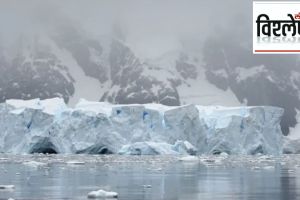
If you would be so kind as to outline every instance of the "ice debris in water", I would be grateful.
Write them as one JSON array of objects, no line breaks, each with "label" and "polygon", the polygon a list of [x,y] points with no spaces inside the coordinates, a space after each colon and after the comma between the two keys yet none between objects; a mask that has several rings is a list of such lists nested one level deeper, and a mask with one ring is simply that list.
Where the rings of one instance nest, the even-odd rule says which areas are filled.
[{"label": "ice debris in water", "polygon": [[262,168],[266,170],[272,170],[276,168],[273,166],[266,166]]},{"label": "ice debris in water", "polygon": [[118,193],[110,191],[106,191],[99,189],[101,190],[93,191],[89,192],[88,194],[88,198],[118,198]]},{"label": "ice debris in water", "polygon": [[196,105],[172,106],[165,106],[157,104],[146,104],[114,105],[102,102],[91,102],[82,100],[73,108],[67,107],[61,98],[42,100],[38,99],[28,100],[8,100],[0,105],[0,152],[18,154],[22,153],[65,154],[118,154],[149,154],[153,155],[162,154],[182,155],[219,154],[223,152],[233,155],[250,155],[264,154],[281,155],[283,138],[280,126],[280,122],[283,112],[281,108],[265,106],[243,107],[200,106]]},{"label": "ice debris in water", "polygon": [[41,167],[46,165],[46,163],[39,162],[35,161],[26,161],[22,163],[24,164],[24,165],[35,168]]},{"label": "ice debris in water", "polygon": [[13,185],[0,185],[0,190],[11,190],[15,188],[15,186]]},{"label": "ice debris in water", "polygon": [[188,162],[199,162],[199,158],[195,156],[183,156],[185,157],[181,157],[177,160],[181,161]]},{"label": "ice debris in water", "polygon": [[75,160],[70,160],[72,161],[68,161],[65,163],[72,165],[84,165],[85,163],[86,162]]}]

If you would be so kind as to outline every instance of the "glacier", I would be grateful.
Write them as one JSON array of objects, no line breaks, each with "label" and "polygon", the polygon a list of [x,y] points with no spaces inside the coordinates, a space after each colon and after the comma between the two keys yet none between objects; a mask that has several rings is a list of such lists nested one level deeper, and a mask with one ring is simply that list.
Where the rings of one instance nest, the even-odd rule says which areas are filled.
[{"label": "glacier", "polygon": [[92,102],[82,99],[72,108],[67,106],[62,98],[52,98],[54,99],[10,100],[0,104],[0,152],[16,154],[47,153],[72,154],[80,153],[91,154],[155,155],[167,154],[178,155],[217,154],[225,153],[236,155],[265,154],[278,155],[282,154],[284,137],[281,132],[280,121],[284,111],[282,108],[266,106],[242,107],[202,106],[198,105],[166,106],[158,104],[141,104],[115,105],[104,102]]}]

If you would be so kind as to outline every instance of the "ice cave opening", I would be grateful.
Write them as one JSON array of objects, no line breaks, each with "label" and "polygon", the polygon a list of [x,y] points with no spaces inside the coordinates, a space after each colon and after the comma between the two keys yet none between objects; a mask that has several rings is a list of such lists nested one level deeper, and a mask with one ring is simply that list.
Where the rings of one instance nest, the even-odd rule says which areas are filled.
[{"label": "ice cave opening", "polygon": [[42,138],[44,139],[40,139],[37,143],[34,144],[29,152],[31,154],[37,153],[46,154],[58,154],[57,148],[55,146],[50,140],[49,138]]},{"label": "ice cave opening", "polygon": [[94,145],[93,145],[85,149],[77,151],[76,153],[79,154],[113,154],[113,151],[108,148],[107,146],[100,144],[96,144]]}]

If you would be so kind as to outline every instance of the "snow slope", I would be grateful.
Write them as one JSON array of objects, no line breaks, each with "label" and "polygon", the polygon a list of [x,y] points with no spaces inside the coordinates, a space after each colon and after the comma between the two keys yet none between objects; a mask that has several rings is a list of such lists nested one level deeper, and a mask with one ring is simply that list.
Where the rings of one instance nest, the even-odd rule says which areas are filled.
[{"label": "snow slope", "polygon": [[58,47],[53,41],[48,38],[44,38],[43,41],[46,44],[50,46],[51,50],[57,57],[61,62],[60,64],[66,66],[70,75],[74,81],[74,88],[75,88],[74,92],[70,98],[68,104],[69,102],[69,105],[73,106],[78,102],[81,97],[84,97],[92,101],[96,101],[100,99],[104,92],[102,91],[100,83],[97,79],[86,75],[82,68],[81,67],[76,61],[73,57],[70,52],[64,49]]}]

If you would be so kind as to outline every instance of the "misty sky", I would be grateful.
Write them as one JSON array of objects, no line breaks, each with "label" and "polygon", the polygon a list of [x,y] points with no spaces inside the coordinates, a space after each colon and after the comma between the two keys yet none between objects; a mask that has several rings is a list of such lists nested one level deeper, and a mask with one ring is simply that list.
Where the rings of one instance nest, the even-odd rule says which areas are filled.
[{"label": "misty sky", "polygon": [[250,28],[252,8],[252,1],[247,1],[231,0],[221,1],[217,0],[209,1],[189,0],[191,1],[177,0],[104,0],[50,0],[26,0],[22,1],[16,0],[2,0],[0,3],[0,20],[2,43],[14,41],[21,33],[32,34],[43,31],[49,31],[62,20],[67,20],[78,25],[84,32],[97,36],[110,34],[112,25],[118,22],[126,36],[126,42],[140,57],[153,57],[158,56],[166,52],[183,48],[191,48],[196,49],[201,45],[202,39],[213,33],[218,34],[218,30],[226,30],[235,31],[234,24],[237,27],[247,24]]}]

